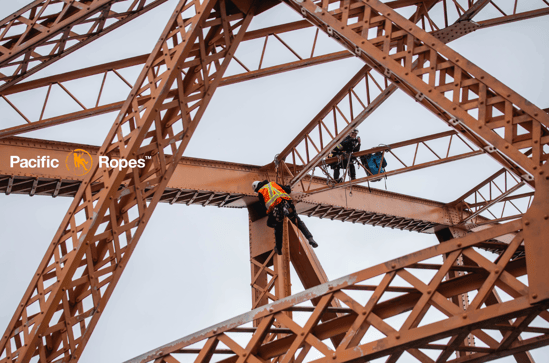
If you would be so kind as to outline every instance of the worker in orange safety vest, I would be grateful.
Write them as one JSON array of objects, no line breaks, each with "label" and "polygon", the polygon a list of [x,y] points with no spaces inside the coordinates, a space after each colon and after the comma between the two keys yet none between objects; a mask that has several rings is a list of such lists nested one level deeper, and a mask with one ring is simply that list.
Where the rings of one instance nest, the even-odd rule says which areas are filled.
[{"label": "worker in orange safety vest", "polygon": [[280,255],[282,254],[282,241],[283,223],[284,217],[288,217],[290,221],[299,228],[312,247],[316,248],[318,245],[310,232],[302,220],[298,216],[290,194],[292,189],[288,186],[281,186],[274,182],[265,181],[253,181],[252,186],[253,190],[258,193],[258,197],[261,203],[265,206],[268,217],[267,224],[270,227],[275,229],[275,252]]}]

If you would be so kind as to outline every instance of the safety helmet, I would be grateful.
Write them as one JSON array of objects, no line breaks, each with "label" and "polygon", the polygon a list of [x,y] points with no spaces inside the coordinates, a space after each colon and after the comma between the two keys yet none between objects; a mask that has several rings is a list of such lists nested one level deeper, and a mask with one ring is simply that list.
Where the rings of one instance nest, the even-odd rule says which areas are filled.
[{"label": "safety helmet", "polygon": [[355,133],[358,134],[359,132],[359,130],[357,129],[353,129],[351,132],[351,134]]},{"label": "safety helmet", "polygon": [[252,183],[252,187],[255,192],[256,190],[256,189],[258,186],[260,182],[261,181],[255,181]]}]

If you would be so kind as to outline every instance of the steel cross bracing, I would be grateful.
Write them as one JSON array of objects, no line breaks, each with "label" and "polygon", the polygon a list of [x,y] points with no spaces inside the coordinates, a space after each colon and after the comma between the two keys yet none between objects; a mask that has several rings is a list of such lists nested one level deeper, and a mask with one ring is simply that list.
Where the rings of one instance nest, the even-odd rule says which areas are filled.
[{"label": "steel cross bracing", "polygon": [[[366,170],[362,162],[358,161],[358,166],[359,170],[364,170],[364,176],[351,181],[336,184],[333,179],[330,180],[329,185],[314,189],[309,187],[304,189],[304,193],[309,194],[319,193],[334,188],[339,188],[357,184],[372,180],[377,181],[382,177],[393,175],[416,170],[483,154],[483,150],[471,146],[454,131],[449,131],[441,133],[410,140],[403,142],[361,151],[352,155],[358,157],[371,154],[377,152],[382,152],[382,158],[390,161],[392,165],[391,170],[384,173],[373,174]],[[445,147],[445,154],[439,155],[429,146],[428,141],[443,141],[447,147]],[[325,159],[324,162],[327,165],[337,162],[337,157]],[[329,177],[329,170],[325,165],[321,169]],[[418,152],[423,154],[422,160],[419,162]],[[460,151],[453,151],[452,146]]]},{"label": "steel cross bracing", "polygon": [[[376,341],[370,344],[372,354],[369,358],[374,358],[385,355],[389,355],[388,361],[396,361],[402,354],[405,349],[422,361],[430,361],[430,358],[416,348],[406,349],[409,347],[403,347],[399,348],[399,344],[393,345],[392,333],[394,336],[394,340],[400,340],[402,329],[406,330],[412,327],[417,327],[426,312],[427,303],[433,290],[427,287],[423,293],[425,298],[418,308],[413,310],[401,329],[397,332],[389,327],[369,321],[367,326],[374,325],[384,333],[391,340],[389,344],[382,342],[379,346],[386,352],[379,353]],[[352,350],[351,357],[346,359],[345,354],[343,359],[337,354],[337,350],[331,350],[320,342],[313,336],[310,341],[305,341],[306,338],[296,338],[288,343],[289,352],[284,349],[277,354],[260,356],[261,359],[275,357],[285,352],[286,354],[284,361],[296,359],[295,354],[299,348],[303,348],[296,360],[302,361],[305,357],[310,346],[315,346],[328,360],[330,356],[333,360],[345,360],[361,359],[365,356],[364,349],[369,345],[361,346],[361,350]],[[503,341],[499,342],[495,341],[491,337],[487,336],[482,331],[474,330],[472,331],[480,339],[486,342],[490,347],[494,349],[494,352],[488,352],[484,349],[485,354],[478,354],[473,358],[478,358],[485,360],[498,356],[517,353],[515,351],[503,352],[512,344],[510,340],[517,338],[520,333],[521,329],[526,327],[537,316],[538,312],[543,311],[546,307],[537,306],[539,310],[535,313],[530,314],[522,319],[517,319],[512,327],[513,333],[505,333]],[[264,323],[266,319],[263,319],[262,325],[258,326],[257,333],[250,341],[247,348],[242,348],[224,334],[219,337],[219,341],[226,345],[236,354],[233,360],[244,362],[249,359],[250,360],[257,359],[255,355],[259,353],[260,346],[266,335],[269,327],[272,323],[275,317],[273,315],[267,324]],[[324,308],[317,308],[304,330],[287,318],[285,314],[281,314],[277,319],[279,324],[283,324],[286,320],[286,327],[289,327],[296,335],[305,336],[311,332],[311,328],[318,323],[320,317],[327,307],[327,305],[334,296],[330,296],[324,302]],[[453,335],[449,345],[438,346],[441,351],[437,361],[446,361],[454,351],[458,349],[471,352],[479,352],[478,348],[460,348],[461,342],[469,333],[469,330],[463,330]],[[487,301],[489,295],[501,271],[497,265],[493,270],[494,278],[489,278],[490,282],[485,282],[484,286],[480,289],[478,294],[468,308],[473,311],[480,307],[484,301]],[[201,353],[197,358],[198,362],[205,359],[210,360],[212,355],[215,354],[215,348],[218,342],[218,338],[210,335],[209,339]],[[440,271],[433,279],[431,283],[436,288],[440,282],[441,278],[446,275],[449,269],[459,256],[459,253],[452,253],[449,259],[447,255],[446,261],[443,266],[447,266],[446,270]],[[454,308],[446,307],[441,308],[442,311],[451,317],[450,321],[455,320],[456,322],[460,318],[466,321],[469,317],[467,313],[463,313],[463,310],[454,305]],[[177,361],[172,357],[164,359],[165,351],[161,351],[151,352],[148,358],[156,358],[160,360],[171,361]],[[364,319],[362,319],[357,326],[347,335],[351,341],[364,323]],[[507,248],[504,254],[503,260],[510,259],[516,254],[514,248]],[[485,265],[479,257],[471,254],[465,254],[465,257],[474,261],[479,266]],[[544,190],[547,185],[544,178],[535,175],[538,182],[538,187]],[[537,292],[531,294],[527,293],[524,297],[531,302],[540,298]],[[522,238],[519,233],[510,246],[516,245],[517,246],[522,243]],[[179,342],[173,342],[168,349],[173,351],[174,345],[180,350],[184,344],[176,344]],[[540,245],[539,242],[540,238],[538,237],[538,242],[528,241],[527,244],[535,244],[539,249]],[[535,284],[540,288],[539,281],[536,277],[530,276],[532,281],[538,280]],[[547,206],[543,207],[543,201],[537,207],[547,211]],[[385,286],[391,282],[393,276],[389,276]],[[528,228],[531,222],[527,220],[523,224]],[[214,335],[220,333],[217,328],[212,331]],[[376,304],[379,294],[372,303],[370,299],[371,305]],[[362,334],[359,338],[355,338],[355,344],[359,343]],[[201,332],[193,337],[195,337],[201,333],[207,337],[208,332]],[[445,299],[439,299],[437,304],[442,304]],[[365,311],[365,315],[369,315],[371,309]],[[396,263],[392,263],[391,267],[396,269]],[[539,192],[538,194],[545,196],[546,192]],[[519,222],[516,227],[521,227],[523,223]],[[366,309],[369,304],[364,307],[358,305],[362,309]],[[274,309],[270,308],[267,311],[272,313]],[[540,166],[544,160],[538,160]],[[532,237],[532,232],[525,233]],[[148,357],[141,355],[138,359]],[[520,340],[516,345],[524,343]],[[328,30],[333,32],[333,28],[328,28]],[[477,237],[483,233],[476,233]],[[511,318],[511,316],[507,316],[503,319]],[[407,282],[413,279],[408,277]],[[438,334],[437,339],[443,336]],[[301,12],[307,16],[306,11]],[[496,310],[502,306],[500,303]],[[413,339],[417,338],[417,334],[415,334]],[[536,230],[540,228],[538,223]],[[492,232],[499,227],[490,230]],[[381,293],[385,287],[381,287]],[[243,319],[235,319],[241,322]],[[296,329],[292,329],[292,323]],[[318,13],[323,12],[320,8]],[[463,246],[460,242],[458,247]],[[295,296],[294,298],[289,301],[295,301]],[[535,259],[533,255],[530,260]],[[535,165],[537,170],[539,165]],[[347,5],[351,4],[347,1]],[[376,289],[380,289],[379,285]],[[453,313],[449,312],[453,309]],[[291,352],[291,356],[287,355]],[[511,226],[511,223],[506,226]],[[481,355],[481,358],[477,356]]]},{"label": "steel cross bracing", "polygon": [[[531,205],[534,192],[523,191],[522,193],[511,195],[526,183],[519,180],[511,173],[507,170],[503,168],[457,199],[449,204],[460,210],[461,217],[460,224],[464,224],[475,219],[479,215],[485,211],[491,215],[493,221],[499,222],[515,218],[523,214]],[[468,211],[467,215],[461,214],[464,211]],[[483,222],[477,221],[476,223],[482,224]],[[511,212],[507,211],[511,208]]]},{"label": "steel cross bracing", "polygon": [[[126,84],[128,93],[131,88],[131,82],[120,71],[126,68],[143,65],[149,55],[143,55],[53,76],[0,89],[0,95],[8,108],[13,110],[13,115],[21,125],[12,127],[0,132],[0,137],[3,137],[119,110],[123,103],[123,93],[119,94],[121,99],[104,102],[101,97],[104,89],[117,79]],[[307,44],[298,47],[288,45],[287,40],[306,31],[312,25],[305,20],[247,32],[243,41],[254,45],[256,56],[253,60],[234,58],[232,66],[232,75],[224,77],[220,85],[226,85],[322,63],[334,61],[354,56],[345,50],[318,54],[317,44],[320,34],[316,31]],[[549,6],[541,0],[533,4],[527,4],[522,0],[508,10],[505,3],[501,1],[478,1],[473,4],[468,1],[452,3],[456,10],[449,9],[443,1],[426,3],[422,2],[399,1],[386,3],[396,9],[414,7],[413,19],[444,42],[452,41],[476,29],[485,27],[485,22],[492,21],[494,26],[513,20],[522,20],[549,14]],[[73,99],[74,105],[82,109],[78,111],[71,110],[64,113],[49,114],[50,105],[63,95],[67,95]],[[7,96],[25,91],[41,109],[36,112],[30,112],[19,106]],[[89,104],[74,93],[75,86],[65,84],[69,81],[81,79],[87,83],[80,85],[86,90],[95,92],[94,103]],[[294,58],[286,63],[269,59],[270,47],[274,44],[283,45],[288,53]],[[471,22],[484,7],[498,9],[495,13],[487,12],[489,20]],[[40,97],[27,91],[41,89]],[[51,89],[59,88],[60,95],[56,95]],[[520,12],[524,8],[528,8],[528,12]],[[106,33],[102,29],[99,34]],[[444,25],[436,26],[437,22]],[[93,81],[99,80],[99,85]]]},{"label": "steel cross bracing", "polygon": [[[144,70],[124,107],[121,115],[99,153],[109,152],[123,158],[131,158],[139,155],[154,154],[145,171],[141,173],[136,171],[109,172],[96,170],[93,175],[84,181],[75,198],[72,209],[78,214],[84,214],[83,223],[78,222],[72,213],[68,214],[56,237],[64,236],[50,248],[52,260],[46,256],[23,301],[28,304],[37,303],[43,313],[28,317],[24,309],[19,309],[7,330],[11,344],[5,345],[8,336],[2,337],[0,355],[0,360],[4,355],[6,360],[14,358],[20,361],[29,360],[34,353],[41,359],[48,361],[62,355],[67,360],[77,360],[112,290],[152,211],[164,192],[169,177],[177,168],[177,161],[189,140],[178,143],[178,135],[190,137],[204,110],[214,89],[220,83],[223,72],[227,67],[237,45],[243,39],[247,21],[251,18],[242,14],[242,3],[237,11],[234,6],[225,8],[224,2],[205,2],[202,6],[208,10],[197,14],[186,23],[178,24],[178,40],[170,43],[167,36],[171,26],[177,27],[174,22],[169,25],[144,69],[155,69],[147,74]],[[547,198],[548,185],[541,173],[549,170],[541,170],[539,174],[531,172],[542,165],[545,159],[537,154],[535,145],[543,129],[537,121],[535,112],[532,120],[527,112],[523,114],[513,109],[511,104],[511,119],[530,132],[532,136],[517,135],[512,129],[510,133],[511,156],[502,151],[502,156],[514,161],[516,167],[521,167],[535,177],[536,193],[532,206],[523,219],[475,233],[465,238],[443,244],[442,248],[431,250],[426,253],[418,252],[411,258],[419,260],[412,264],[408,264],[410,257],[397,260],[389,265],[393,271],[393,276],[384,275],[390,280],[397,274],[414,287],[396,287],[396,291],[402,291],[414,293],[423,295],[414,307],[407,305],[412,312],[408,318],[409,324],[405,324],[397,333],[378,321],[371,309],[363,320],[379,329],[388,337],[382,343],[386,350],[369,349],[375,345],[366,345],[367,353],[374,357],[378,354],[389,355],[389,361],[395,361],[406,350],[421,360],[429,361],[418,348],[437,349],[441,351],[438,361],[445,361],[456,349],[476,354],[473,359],[487,360],[547,344],[545,338],[546,331],[541,328],[527,327],[537,315],[547,318],[542,310],[547,308],[544,303],[535,304],[539,301],[545,301],[549,296],[544,284],[547,277],[541,266],[548,252],[539,238],[547,228],[543,223],[542,215],[548,211],[543,201]],[[213,333],[223,332],[218,339],[230,348],[230,352],[239,354],[241,362],[254,359],[273,320],[288,328],[276,331],[279,339],[267,345],[267,350],[274,348],[279,350],[260,357],[263,359],[270,354],[274,357],[279,356],[288,350],[295,353],[300,347],[297,342],[304,348],[296,359],[301,362],[311,347],[319,349],[321,353],[335,360],[349,360],[364,359],[364,352],[356,356],[356,350],[347,349],[360,339],[355,332],[350,333],[330,357],[331,351],[325,349],[326,345],[318,344],[318,336],[322,340],[343,334],[340,323],[346,315],[340,315],[337,320],[321,328],[316,328],[326,312],[333,314],[337,312],[327,306],[335,298],[347,304],[351,309],[346,311],[339,309],[337,313],[352,313],[353,307],[359,308],[353,300],[335,291],[338,295],[311,292],[303,301],[310,299],[321,299],[308,324],[303,329],[290,320],[291,312],[286,310],[280,315],[278,309],[289,301],[296,302],[295,298],[283,299],[280,305],[274,305],[261,311],[268,311],[272,314],[254,315],[250,321],[263,318],[258,328],[252,330],[260,332],[249,346],[250,350],[243,350],[228,337],[222,329],[214,329]],[[437,269],[438,273],[429,284],[436,290],[439,285],[455,287],[461,285],[455,294],[462,294],[468,291],[479,290],[479,293],[465,314],[442,302],[441,297],[435,294],[429,298],[433,290],[425,289],[418,277],[412,275],[404,268]],[[488,243],[508,232],[516,233],[513,243],[502,245],[503,253],[495,260],[486,262],[486,258],[481,256],[470,247]],[[434,306],[449,317],[448,321],[442,321],[439,325],[417,328],[429,305]],[[451,269],[461,271],[466,270],[469,274],[463,276],[474,280],[475,274],[482,275],[475,286],[468,285],[464,290],[463,280],[442,282],[440,278],[444,277]],[[462,348],[459,343],[472,330],[477,338],[486,342],[489,348],[470,347]],[[502,303],[494,300],[491,296],[494,284],[510,294],[515,300]],[[210,360],[212,354],[216,352],[217,338],[211,338],[207,344],[208,348],[199,353],[198,361]],[[443,265],[435,266],[431,264],[417,265],[422,261],[441,254],[451,255]],[[218,53],[207,58],[208,53],[216,51],[214,44],[208,36],[226,39],[225,47]],[[497,342],[480,330],[482,328],[498,330],[505,333],[502,342]],[[139,91],[149,91],[150,86],[151,98],[138,109],[134,98],[139,97]],[[170,86],[174,80],[178,82],[180,92],[174,95],[174,100],[164,103]],[[391,291],[391,281],[386,281],[386,285],[358,287],[367,290],[377,290],[380,296],[384,291]],[[74,305],[75,299],[88,297],[93,300],[94,308],[83,312],[80,300]],[[512,270],[511,277],[523,275],[528,271],[529,287],[514,282],[507,273]],[[83,277],[74,280],[71,285],[72,274],[81,261],[86,268]],[[523,330],[543,334],[537,338],[521,341],[518,337]],[[367,59],[375,70],[380,70],[379,64],[382,54],[373,54]],[[56,309],[61,311],[59,323],[47,328],[47,323]],[[75,339],[72,330],[67,328],[73,323],[83,331],[84,326],[88,328],[82,336]],[[523,240],[526,250],[526,258],[512,261]],[[452,342],[447,345],[428,344],[428,341],[437,341],[442,336],[452,336]],[[477,84],[482,98],[482,83],[464,82],[463,87],[469,87],[468,91],[476,92]],[[532,151],[526,154],[527,159],[513,153],[514,148],[532,147]],[[487,136],[471,127],[471,120],[458,120],[468,126],[469,132],[481,137]],[[429,100],[431,108],[441,107],[432,98],[420,92],[417,98]],[[395,70],[388,66],[382,73],[396,83]],[[452,266],[460,257],[464,260],[473,260],[475,265],[463,266]],[[92,236],[97,228],[96,220],[103,224],[105,231],[96,237]],[[175,141],[172,147],[173,158],[164,153],[163,146],[169,146],[171,141]],[[522,107],[524,102],[514,94],[511,100],[505,101],[505,106],[512,101]],[[177,64],[187,67],[184,77],[174,69]],[[170,200],[176,203],[183,192],[180,188]],[[176,121],[182,123],[182,130],[170,132]],[[74,243],[75,251],[70,251],[69,237],[75,242],[80,236],[80,244]],[[120,237],[125,235],[128,245],[119,249]],[[130,208],[139,209],[145,213],[131,216]],[[341,216],[342,210],[335,215],[323,211],[323,216],[333,215],[335,219]],[[152,142],[149,146],[138,148],[148,138]],[[312,308],[292,307],[293,311],[306,311]],[[8,176],[8,189],[11,182],[13,188],[15,176]],[[389,264],[384,264],[378,272],[386,273]],[[196,41],[200,46],[194,48],[188,44],[196,42],[193,36],[197,37]],[[223,59],[209,69],[205,62],[214,64],[218,59]],[[108,202],[107,197],[117,196],[116,202]],[[186,115],[184,106],[191,106],[192,111]],[[155,131],[147,131],[154,120],[155,124]],[[332,285],[328,291],[339,290],[340,286]],[[353,312],[357,315],[361,310],[368,308],[368,304]],[[214,20],[204,21],[210,14],[211,9]],[[536,111],[535,106],[531,106],[522,111]],[[495,203],[502,200],[497,197],[486,204]],[[378,301],[369,300],[373,310]],[[296,339],[289,334],[291,332],[304,338]],[[188,200],[192,203],[197,197],[197,192]],[[511,327],[509,319],[519,317]],[[231,31],[239,33],[234,38],[228,35]],[[44,279],[54,283],[48,286],[44,284]],[[173,361],[172,357],[167,356],[161,360]],[[206,28],[208,32],[206,37],[200,28]],[[122,130],[123,124],[130,125],[129,129]],[[529,138],[534,138],[532,143],[523,142]],[[15,354],[11,351],[12,345],[17,348]],[[185,63],[186,57],[196,58]],[[44,271],[45,264],[51,263],[50,267]],[[104,288],[95,292],[91,287]],[[187,43],[180,43],[184,39],[192,39]],[[535,165],[528,165],[527,160],[532,160]],[[106,212],[112,214],[112,218],[105,217]],[[482,300],[486,300],[486,308],[482,307]],[[525,268],[524,260],[528,260],[528,269]],[[468,70],[459,69],[464,76]],[[179,17],[177,11],[171,20]],[[332,29],[332,35],[341,36]],[[104,252],[110,248],[107,259]],[[157,352],[161,356],[166,356],[165,352]],[[291,356],[286,354],[285,360],[290,360]],[[313,214],[321,208],[314,207]],[[360,329],[365,328],[365,324],[360,323]],[[419,33],[412,25],[412,32]],[[500,99],[493,100],[497,106]],[[37,186],[31,187],[35,194]],[[93,256],[99,256],[99,260],[94,260]],[[122,189],[117,190],[119,185],[124,185]],[[31,184],[37,184],[37,177]],[[66,227],[72,219],[72,226]],[[251,331],[245,328],[239,332]],[[469,13],[476,11],[473,6]],[[210,203],[214,197],[208,196]],[[16,315],[22,311],[20,319]],[[44,334],[36,334],[41,329]],[[343,19],[347,15],[342,11]],[[381,18],[381,22],[390,23]],[[56,305],[61,299],[62,305]],[[292,347],[292,338],[296,344]],[[117,229],[113,224],[120,224]],[[509,266],[513,267],[502,273]],[[508,195],[506,189],[502,194]],[[442,72],[447,76],[450,72]],[[67,285],[69,290],[63,291]],[[322,335],[322,331],[330,333]],[[335,10],[336,16],[341,15]],[[393,30],[388,26],[389,33]],[[487,96],[493,96],[487,91]],[[344,218],[352,216],[353,212]],[[124,259],[120,261],[121,253]],[[370,277],[362,276],[365,280]],[[145,80],[146,75],[151,78]],[[320,336],[316,333],[320,329]],[[132,150],[138,153],[131,154]],[[400,300],[397,305],[402,305]],[[482,105],[482,99],[478,103]],[[455,283],[450,285],[444,283]],[[114,145],[109,144],[114,141]]]},{"label": "steel cross bracing", "polygon": [[[177,362],[192,359],[196,362],[261,362],[277,357],[282,362],[295,361],[299,363],[312,359],[316,362],[354,362],[386,357],[388,362],[394,362],[406,352],[422,362],[435,362],[425,351],[436,352],[438,362],[445,362],[455,350],[466,354],[452,362],[485,361],[510,355],[518,355],[523,351],[547,344],[549,330],[532,322],[537,317],[547,321],[549,303],[530,304],[532,288],[519,280],[527,271],[524,257],[512,259],[516,249],[524,241],[523,222],[519,220],[417,252],[412,255],[383,263],[282,299],[138,356],[125,363],[160,362]],[[511,232],[518,233],[500,256],[489,259],[476,252],[474,248],[479,242]],[[465,311],[449,298],[473,291],[478,291]],[[500,302],[491,294],[495,285],[513,297],[508,302]],[[487,347],[468,346],[460,344],[470,332]],[[429,309],[435,309],[447,317],[422,323]],[[360,342],[368,331],[374,329],[381,332],[382,337],[366,343]],[[343,339],[337,347],[332,347],[327,339],[343,334]],[[400,327],[395,327],[389,319],[402,314],[405,318]],[[433,264],[427,261],[436,256],[447,256],[442,264]],[[283,332],[276,341],[264,340],[268,333]],[[527,339],[517,339],[522,332],[536,332],[537,336]],[[340,315],[336,318],[322,323],[322,317],[337,311]],[[500,331],[503,338],[496,339],[487,334],[486,330]],[[333,300],[339,300],[343,308],[335,309],[329,306]],[[299,324],[287,315],[301,313],[302,317]],[[449,272],[463,273],[448,280],[443,280]],[[376,277],[380,283],[373,285],[366,281]],[[259,318],[262,322],[254,328],[249,325]],[[320,300],[314,308],[308,302],[313,299]],[[441,344],[440,339],[450,337],[449,343]],[[468,263],[456,265],[458,258]],[[421,273],[426,271],[432,271],[427,278]],[[311,359],[307,356],[314,350],[316,354]]]},{"label": "steel cross bracing", "polygon": [[[291,185],[295,185],[313,170],[310,176],[314,175],[314,169],[322,163],[324,165],[333,163],[335,159],[326,159],[326,157],[343,138],[359,125],[397,89],[395,84],[388,85],[387,79],[372,74],[371,68],[367,65],[357,73],[281,153],[277,155],[278,161],[290,157],[293,165]],[[452,144],[452,136],[456,136],[458,141],[466,145],[472,153],[453,157],[445,161],[457,160],[457,158],[478,155],[484,151],[491,152],[491,148],[467,129],[462,127],[457,127],[460,133],[454,132],[449,134],[443,133],[429,137],[421,138],[415,141],[422,144],[438,159],[436,163],[446,162],[424,142],[428,140],[451,135],[445,157],[448,158]],[[383,158],[389,158],[403,166],[405,170],[410,170],[407,165],[390,150],[396,147],[402,147],[414,142],[410,141],[364,151],[352,155],[356,157],[378,151],[387,151]],[[359,161],[358,168],[363,169],[366,176],[351,183],[338,183],[332,179],[331,187],[344,187],[369,180],[400,172],[395,170],[375,176],[371,175]],[[420,99],[416,97],[416,101],[440,117],[440,112],[428,101],[423,97]],[[462,137],[466,137],[477,146],[477,150],[473,149]],[[415,164],[418,148],[416,147],[412,164]],[[494,155],[497,161],[508,164],[497,155]],[[415,96],[408,88],[403,90],[410,95]],[[515,174],[521,175],[520,170],[514,169]],[[320,167],[326,175],[326,167]],[[311,193],[310,188],[307,188],[307,193]]]},{"label": "steel cross bracing", "polygon": [[[385,4],[379,3],[380,11],[367,6],[355,4],[354,9],[350,4],[330,7],[333,18],[323,2],[317,4],[304,2],[298,9],[307,18],[322,25],[323,29],[390,80],[395,80],[406,93],[414,93],[417,100],[430,104],[428,108],[452,126],[469,134],[471,140],[489,152],[501,162],[530,183],[533,179],[532,174],[546,157],[543,147],[549,140],[546,136],[549,119],[546,113],[534,106],[530,111],[530,115],[515,107],[512,100],[512,92],[480,69],[476,69],[478,76],[470,74],[470,70],[459,66],[460,56],[450,50],[445,57],[439,51],[444,48],[440,41],[423,32],[421,40],[411,32],[414,25],[394,12],[392,18],[376,17],[377,12],[390,10]],[[388,90],[366,107],[353,90],[360,74],[367,73],[368,69],[360,72],[309,125],[280,155],[283,159],[301,143],[305,143],[306,161],[301,158],[302,164],[308,164],[301,173],[292,180],[294,184],[337,144],[340,139],[367,116],[370,107],[375,108],[389,96]],[[336,109],[347,124],[346,133],[334,138],[322,120],[332,107],[336,134],[337,130]],[[523,156],[509,152],[509,144],[516,144],[513,150],[535,146],[534,165],[529,165],[529,170],[516,161]],[[317,127],[322,144],[323,127],[334,140],[320,151],[309,135]],[[337,106],[342,102],[349,102],[348,119]],[[319,154],[312,161],[309,157],[310,142]],[[366,96],[370,102],[369,74],[365,74]],[[376,64],[371,57],[376,50],[383,61]],[[354,120],[353,102],[362,112]],[[528,130],[527,134],[517,135],[518,128]],[[448,61],[450,53],[456,63]],[[519,96],[517,101],[528,108],[528,103],[520,102]],[[409,28],[408,32],[399,29],[405,26]],[[438,96],[436,100],[428,94],[434,91],[433,96]],[[515,157],[514,163],[505,159],[512,159],[511,154]],[[506,134],[503,139],[497,132]],[[400,25],[396,24],[393,18],[397,18]],[[392,54],[389,61],[386,54]],[[372,26],[370,19],[376,21]],[[484,125],[486,131],[480,131]],[[431,49],[425,42],[430,42]],[[348,22],[350,27],[343,26]],[[339,32],[340,28],[347,33]],[[472,134],[471,127],[476,129]]]},{"label": "steel cross bracing", "polygon": [[[135,169],[114,170],[94,168],[79,189],[70,208],[0,342],[1,362],[14,361],[25,362],[37,355],[41,361],[51,361],[61,358],[66,361],[77,361],[83,350],[153,210],[160,199],[173,172],[245,31],[253,16],[254,9],[248,3],[244,13],[229,2],[221,1],[181,1],[176,8],[98,154],[103,155],[116,154],[125,159],[135,159],[150,155],[145,168],[139,171]],[[151,100],[140,106],[136,103],[136,96],[149,94]],[[224,49],[217,49],[209,44],[215,39],[222,39],[225,45]],[[169,88],[176,81],[179,93],[167,99]],[[101,192],[93,194],[96,185],[103,186]],[[126,182],[126,188],[119,190],[121,182]]]},{"label": "steel cross bracing", "polygon": [[0,21],[0,92],[23,79],[46,67],[57,60],[69,54],[168,0],[93,0],[83,1],[37,0]]},{"label": "steel cross bracing", "polygon": [[[462,125],[486,141],[489,152],[501,154],[512,165],[522,170],[524,179],[531,181],[538,168],[548,158],[543,148],[549,141],[546,130],[549,125],[549,115],[530,103],[484,71],[472,64],[431,35],[423,31],[386,5],[378,1],[333,3],[329,10],[327,2],[298,1],[288,3],[305,17],[316,24],[347,48],[355,51],[356,55],[392,80],[416,90],[418,99],[428,99],[432,104],[440,109],[441,117],[445,117],[452,126]],[[528,132],[521,135],[516,134],[519,126]],[[519,151],[526,148],[532,153],[527,156]],[[422,67],[416,70],[413,65],[416,59]]]}]

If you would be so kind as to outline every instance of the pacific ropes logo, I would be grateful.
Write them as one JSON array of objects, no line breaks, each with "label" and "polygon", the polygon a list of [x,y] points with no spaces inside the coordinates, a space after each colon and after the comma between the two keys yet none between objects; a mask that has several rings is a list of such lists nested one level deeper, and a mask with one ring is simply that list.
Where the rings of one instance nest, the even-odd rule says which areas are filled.
[{"label": "pacific ropes logo", "polygon": [[[65,166],[68,171],[75,176],[81,176],[85,175],[91,171],[93,166],[93,159],[88,151],[81,149],[74,149],[65,157]],[[55,169],[59,168],[60,164],[59,160],[48,155],[40,156],[36,156],[36,158],[22,158],[13,154],[10,158],[10,168],[17,167],[23,169],[38,169],[42,168]],[[144,159],[130,160],[113,158],[113,160],[107,156],[99,156],[99,167],[123,170],[127,167],[134,168],[145,168],[145,160],[152,158],[146,155]]]},{"label": "pacific ropes logo", "polygon": [[90,154],[86,151],[82,149],[75,149],[66,156],[65,165],[68,171],[72,173],[76,176],[81,176],[87,174],[91,169],[93,164],[93,160]]}]

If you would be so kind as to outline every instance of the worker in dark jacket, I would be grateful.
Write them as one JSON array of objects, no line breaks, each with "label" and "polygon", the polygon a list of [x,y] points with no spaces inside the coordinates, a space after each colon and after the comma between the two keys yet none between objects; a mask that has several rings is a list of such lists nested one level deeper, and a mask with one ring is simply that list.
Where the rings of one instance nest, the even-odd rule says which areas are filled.
[{"label": "worker in dark jacket", "polygon": [[283,225],[284,217],[288,217],[291,222],[298,227],[313,248],[319,247],[312,235],[302,220],[298,216],[294,205],[290,196],[291,190],[290,186],[281,186],[274,182],[265,181],[254,181],[252,184],[253,190],[258,193],[258,197],[261,203],[265,206],[268,217],[267,224],[270,227],[275,229],[275,252],[280,255],[282,254],[282,243]]},{"label": "worker in dark jacket", "polygon": [[351,180],[354,180],[356,177],[356,171],[355,166],[353,162],[355,158],[351,156],[352,153],[360,151],[361,143],[360,137],[358,137],[358,130],[354,129],[341,143],[337,145],[329,156],[330,157],[338,157],[339,161],[331,165],[331,167],[334,171],[333,177],[338,183],[343,181],[340,177],[340,169],[342,168],[346,169],[349,163],[349,171]]}]

